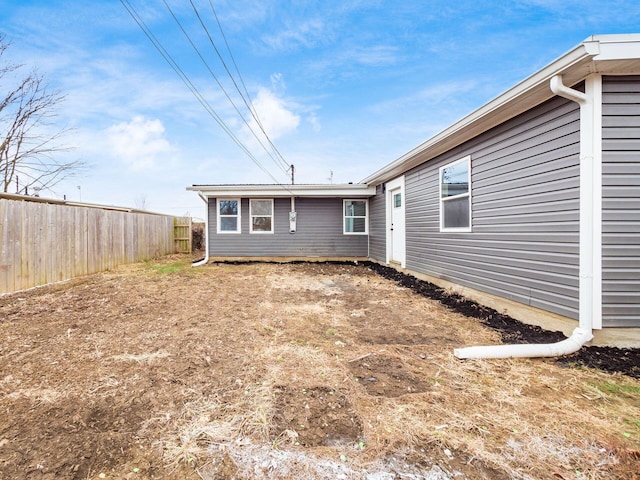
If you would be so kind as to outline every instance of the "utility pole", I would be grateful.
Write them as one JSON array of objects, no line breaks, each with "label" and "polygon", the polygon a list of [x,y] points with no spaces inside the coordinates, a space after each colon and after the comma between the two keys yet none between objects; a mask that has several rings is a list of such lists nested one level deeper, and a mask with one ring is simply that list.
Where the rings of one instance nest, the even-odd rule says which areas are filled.
[{"label": "utility pole", "polygon": [[293,164],[290,165],[291,175],[291,183],[293,186],[294,182],[295,168]]}]

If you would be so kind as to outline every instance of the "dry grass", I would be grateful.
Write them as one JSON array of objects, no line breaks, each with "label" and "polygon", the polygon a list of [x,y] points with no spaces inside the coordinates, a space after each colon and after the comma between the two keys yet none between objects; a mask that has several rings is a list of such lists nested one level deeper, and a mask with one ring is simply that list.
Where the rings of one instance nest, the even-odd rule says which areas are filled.
[{"label": "dry grass", "polygon": [[[238,374],[238,395],[223,407],[217,403],[185,406],[185,413],[173,423],[182,444],[164,448],[171,462],[193,458],[206,459],[239,469],[261,462],[270,465],[273,478],[319,478],[318,459],[327,457],[337,464],[329,470],[346,478],[373,478],[368,468],[403,451],[410,457],[419,451],[443,452],[439,460],[459,456],[499,472],[506,478],[542,478],[554,472],[568,479],[609,478],[608,470],[618,462],[613,444],[627,442],[632,449],[637,448],[640,431],[640,394],[637,381],[627,378],[584,369],[566,370],[548,361],[534,360],[490,360],[460,361],[454,358],[448,345],[423,347],[428,361],[417,360],[414,347],[361,345],[357,340],[358,331],[347,319],[332,312],[332,307],[342,300],[338,285],[343,279],[306,279],[300,275],[273,275],[266,276],[267,285],[290,292],[304,290],[332,299],[321,304],[303,305],[262,302],[261,309],[270,313],[256,322],[256,326],[272,333],[271,341],[255,349],[252,367]],[[299,389],[321,387],[337,391],[346,396],[362,423],[362,441],[348,445],[297,450],[298,432],[288,428],[273,438],[276,390],[281,385]],[[430,391],[390,398],[369,396],[349,371],[350,362],[391,353],[403,368],[428,378]],[[326,317],[319,338],[294,332],[305,328],[319,315]],[[288,450],[287,469],[275,470],[274,450]],[[357,308],[348,313],[350,318],[366,317],[366,309]],[[469,324],[460,321],[458,334],[463,337],[468,334]],[[454,314],[446,312],[446,321],[459,321]],[[206,474],[207,468],[201,468],[201,478],[217,478]],[[255,452],[266,445],[271,445],[262,456]],[[380,285],[381,294],[396,287]],[[423,299],[411,298],[416,303],[428,302]]]},{"label": "dry grass", "polygon": [[[559,367],[536,361],[491,361],[461,362],[443,354],[430,392],[391,398],[375,398],[363,393],[342,362],[316,348],[287,344],[268,347],[257,361],[265,368],[244,373],[235,402],[223,404],[213,399],[185,405],[182,414],[171,421],[168,430],[176,432],[172,441],[163,444],[169,463],[198,461],[202,478],[220,478],[211,473],[222,460],[237,469],[238,478],[269,478],[337,478],[373,478],[373,470],[386,468],[384,462],[400,452],[438,451],[483,464],[503,472],[506,478],[535,480],[559,471],[567,479],[588,479],[607,478],[607,471],[619,461],[610,443],[612,432],[619,431],[621,438],[628,429],[638,439],[638,407],[637,382],[596,372],[578,371],[560,378],[551,374]],[[273,429],[275,385],[299,386],[320,384],[338,389],[349,398],[364,426],[361,444],[301,450],[297,447],[298,432],[286,429],[275,439],[269,436]],[[451,478],[432,464],[429,476],[410,478]],[[620,392],[603,392],[597,385],[616,385]],[[540,405],[540,396],[529,393],[537,390],[545,391],[546,405]],[[395,466],[410,472],[410,463]],[[265,477],[255,474],[256,467]]]},{"label": "dry grass", "polygon": [[[458,478],[502,480],[556,478],[573,479],[634,479],[640,456],[640,380],[585,368],[568,368],[541,359],[460,361],[451,354],[456,346],[499,342],[499,335],[471,320],[359,267],[316,265],[220,265],[192,270],[183,259],[126,266],[92,278],[90,288],[81,282],[32,293],[27,301],[5,299],[0,309],[13,323],[0,323],[4,335],[0,406],[7,412],[12,441],[0,447],[16,446],[13,459],[24,459],[23,469],[34,463],[28,452],[52,459],[58,451],[61,479],[80,451],[99,451],[120,456],[103,460],[102,472],[113,472],[112,478],[291,479],[441,480]],[[93,463],[82,478],[99,478]],[[29,319],[47,317],[47,324],[35,324]],[[46,433],[36,418],[47,418]],[[21,422],[31,422],[28,434]]]},{"label": "dry grass", "polygon": [[134,362],[148,364],[150,364],[158,360],[166,358],[170,356],[169,352],[165,350],[162,350],[154,352],[137,354],[128,354],[117,355],[112,358],[117,361]]}]

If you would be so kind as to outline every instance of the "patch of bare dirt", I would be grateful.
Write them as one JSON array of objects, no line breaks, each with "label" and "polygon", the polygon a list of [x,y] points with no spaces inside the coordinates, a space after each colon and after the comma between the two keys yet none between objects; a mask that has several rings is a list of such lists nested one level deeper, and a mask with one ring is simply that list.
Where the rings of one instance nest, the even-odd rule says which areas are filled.
[{"label": "patch of bare dirt", "polygon": [[273,417],[273,428],[272,441],[276,442],[282,439],[293,440],[294,445],[308,446],[329,446],[343,444],[357,444],[363,437],[362,424],[356,412],[345,395],[325,387],[294,389],[286,387],[282,387],[274,389],[276,411]]},{"label": "patch of bare dirt", "polygon": [[546,359],[459,361],[452,356],[453,347],[500,341],[502,336],[477,315],[464,315],[409,288],[360,265],[324,264],[214,264],[192,270],[189,257],[174,256],[159,261],[137,264],[59,284],[0,297],[0,479],[293,479],[342,478],[370,480],[413,479],[638,479],[640,440],[640,382],[632,377],[570,363],[566,368]]},{"label": "patch of bare dirt", "polygon": [[428,379],[428,372],[423,370],[412,372],[412,367],[408,365],[399,357],[392,357],[382,354],[368,355],[360,359],[351,361],[349,365],[350,370],[356,380],[361,384],[368,394],[376,396],[397,397],[412,393],[420,393],[428,391],[432,384]]}]

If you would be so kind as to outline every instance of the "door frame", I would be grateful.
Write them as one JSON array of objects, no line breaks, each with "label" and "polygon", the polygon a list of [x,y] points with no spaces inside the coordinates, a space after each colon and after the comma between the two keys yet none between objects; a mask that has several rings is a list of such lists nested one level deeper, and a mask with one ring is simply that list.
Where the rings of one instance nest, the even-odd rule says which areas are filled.
[{"label": "door frame", "polygon": [[[406,268],[406,210],[405,177],[404,175],[384,184],[385,186],[386,218],[386,264],[390,263],[391,261],[400,262],[402,268]],[[393,209],[393,203],[392,192],[397,190],[399,189],[402,196],[402,202],[405,220],[403,227],[402,237],[403,239],[402,258],[398,259],[393,258],[393,233],[392,229]]]}]

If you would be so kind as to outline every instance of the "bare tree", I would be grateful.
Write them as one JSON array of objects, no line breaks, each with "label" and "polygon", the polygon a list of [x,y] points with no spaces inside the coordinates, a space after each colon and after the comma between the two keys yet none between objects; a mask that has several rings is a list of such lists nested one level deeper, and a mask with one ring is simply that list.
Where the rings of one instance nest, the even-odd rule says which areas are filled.
[{"label": "bare tree", "polygon": [[140,210],[144,210],[148,209],[148,205],[147,196],[146,194],[141,194],[136,197],[136,198],[134,202],[135,208],[139,209]]},{"label": "bare tree", "polygon": [[34,70],[25,77],[16,81],[14,87],[6,90],[5,83],[18,77],[16,72],[22,67],[5,61],[3,56],[10,45],[3,34],[0,34],[0,177],[2,191],[7,193],[13,183],[18,193],[28,193],[29,188],[36,189],[50,187],[76,172],[84,165],[79,161],[61,161],[55,158],[55,153],[70,150],[59,142],[67,129],[51,131],[50,120],[55,117],[55,108],[65,99],[59,92],[50,90],[43,76]]}]

